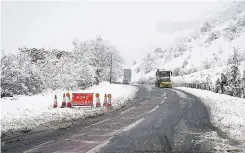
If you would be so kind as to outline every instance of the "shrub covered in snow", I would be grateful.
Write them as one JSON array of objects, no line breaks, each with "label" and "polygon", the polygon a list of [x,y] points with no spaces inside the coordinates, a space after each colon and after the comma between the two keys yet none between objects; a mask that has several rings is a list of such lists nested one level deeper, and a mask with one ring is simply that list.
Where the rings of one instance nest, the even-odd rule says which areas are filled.
[{"label": "shrub covered in snow", "polygon": [[177,68],[179,67],[175,68],[172,72],[172,75],[175,76],[179,76],[180,74],[180,72],[181,68]]},{"label": "shrub covered in snow", "polygon": [[211,30],[211,28],[212,28],[210,23],[209,22],[205,22],[202,26],[200,30],[202,32],[207,32]]},{"label": "shrub covered in snow", "polygon": [[219,31],[214,31],[212,32],[211,32],[206,40],[206,43],[210,44],[212,41],[219,38],[221,34]]},{"label": "shrub covered in snow", "polygon": [[73,88],[90,84],[102,81],[107,81],[110,77],[111,56],[112,58],[112,81],[114,81],[121,77],[123,73],[122,64],[123,60],[114,46],[105,41],[100,37],[96,38],[98,39],[82,42],[74,41],[73,46],[74,48],[72,52],[68,52],[63,50],[54,49],[50,50],[33,48],[19,48],[19,53],[15,54],[3,55],[1,58],[1,81],[2,93],[23,94],[36,94],[41,92],[45,89]]}]

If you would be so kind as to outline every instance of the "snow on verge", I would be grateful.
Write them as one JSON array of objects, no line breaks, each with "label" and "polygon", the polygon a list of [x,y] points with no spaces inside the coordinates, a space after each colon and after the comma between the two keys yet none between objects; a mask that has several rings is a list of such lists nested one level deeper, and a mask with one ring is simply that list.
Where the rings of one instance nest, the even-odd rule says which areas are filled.
[{"label": "snow on verge", "polygon": [[[102,108],[93,108],[95,109],[76,107],[72,108],[58,108],[54,109],[52,108],[54,99],[54,95],[56,94],[58,99],[58,106],[60,107],[62,102],[62,95],[64,91],[58,90],[57,91],[50,93],[34,95],[35,96],[21,96],[13,98],[1,98],[1,132],[5,134],[9,134],[22,131],[23,132],[27,132],[31,130],[48,127],[57,128],[61,128],[63,123],[78,119],[84,118],[90,116],[94,116],[102,114],[106,112],[106,109]],[[90,93],[100,93],[101,97],[101,103],[103,102],[105,93],[112,93],[112,105],[114,108],[118,108],[122,105],[128,100],[132,99],[135,95],[137,91],[137,87],[126,85],[114,84],[110,84],[106,82],[103,82],[98,85],[91,87],[86,90],[71,91],[71,92]]]},{"label": "snow on verge", "polygon": [[237,98],[222,94],[214,93],[210,91],[181,87],[177,88],[187,92],[188,92],[200,98],[203,102],[210,110],[210,116],[211,122],[223,132],[228,135],[228,137],[237,142],[238,142],[238,146],[239,146],[245,150],[245,99]]}]

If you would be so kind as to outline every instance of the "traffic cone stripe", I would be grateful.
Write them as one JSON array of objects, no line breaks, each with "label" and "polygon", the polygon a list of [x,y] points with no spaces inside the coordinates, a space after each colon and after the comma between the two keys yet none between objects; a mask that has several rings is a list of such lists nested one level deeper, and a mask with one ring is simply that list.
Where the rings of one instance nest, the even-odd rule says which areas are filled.
[{"label": "traffic cone stripe", "polygon": [[61,108],[67,107],[66,106],[66,101],[65,92],[63,95],[63,99]]},{"label": "traffic cone stripe", "polygon": [[66,94],[67,98],[67,107],[70,108],[71,108],[71,101],[70,94],[68,93]]},{"label": "traffic cone stripe", "polygon": [[95,97],[96,95],[96,107],[101,107],[100,100],[99,95],[100,97],[99,93],[96,93]]},{"label": "traffic cone stripe", "polygon": [[58,106],[57,101],[57,96],[55,95],[54,101],[53,108],[57,108],[57,104]]},{"label": "traffic cone stripe", "polygon": [[107,103],[107,94],[105,94],[104,101],[104,102],[103,106],[106,107]]},{"label": "traffic cone stripe", "polygon": [[107,108],[111,108],[112,107],[111,102],[111,96],[112,98],[111,94],[108,94],[108,100],[106,106]]}]

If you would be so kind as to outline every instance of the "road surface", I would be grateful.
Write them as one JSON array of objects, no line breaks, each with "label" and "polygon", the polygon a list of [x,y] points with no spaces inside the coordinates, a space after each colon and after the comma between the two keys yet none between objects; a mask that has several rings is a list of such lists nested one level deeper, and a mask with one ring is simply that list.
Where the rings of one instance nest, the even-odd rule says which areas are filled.
[{"label": "road surface", "polygon": [[2,152],[15,153],[19,152],[32,153],[49,153],[53,152],[58,153],[81,153],[85,152],[92,153],[96,152],[109,153],[123,153],[127,152],[131,153],[156,152],[211,152],[212,149],[206,144],[199,140],[199,136],[204,133],[214,129],[209,119],[209,115],[207,110],[200,99],[192,95],[176,89],[168,89],[158,88],[148,85],[139,85],[139,91],[135,99],[130,102],[125,108],[101,116],[80,121],[80,123],[71,127],[55,130],[36,132],[32,132],[11,138],[3,138],[1,146],[2,148]]}]

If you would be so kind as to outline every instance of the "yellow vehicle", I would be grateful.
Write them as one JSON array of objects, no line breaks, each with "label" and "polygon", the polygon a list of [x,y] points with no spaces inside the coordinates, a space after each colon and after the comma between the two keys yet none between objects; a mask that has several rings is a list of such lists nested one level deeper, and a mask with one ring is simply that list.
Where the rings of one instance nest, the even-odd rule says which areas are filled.
[{"label": "yellow vehicle", "polygon": [[171,78],[172,72],[170,71],[157,69],[156,75],[156,79],[155,86],[158,87],[168,88],[172,88],[173,82],[172,84]]}]

